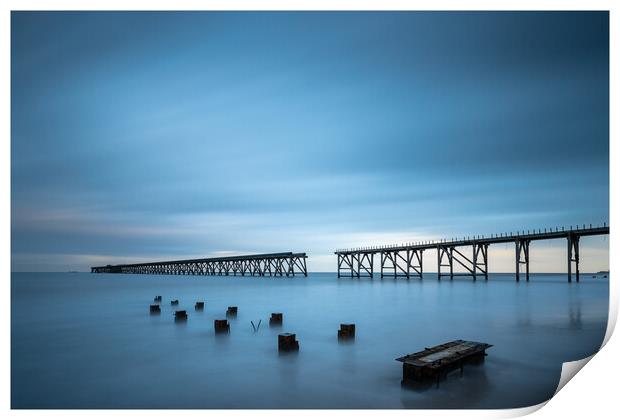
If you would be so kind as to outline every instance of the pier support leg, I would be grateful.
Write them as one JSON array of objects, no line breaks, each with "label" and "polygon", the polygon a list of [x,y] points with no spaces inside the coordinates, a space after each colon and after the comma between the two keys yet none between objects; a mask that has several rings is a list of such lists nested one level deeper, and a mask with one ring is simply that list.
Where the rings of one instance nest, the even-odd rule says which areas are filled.
[{"label": "pier support leg", "polygon": [[354,278],[354,263],[353,254],[351,254],[350,257],[350,277]]},{"label": "pier support leg", "polygon": [[374,277],[374,253],[370,254],[370,262],[371,278]]},{"label": "pier support leg", "polygon": [[[516,249],[516,281],[518,282],[520,279],[520,268],[521,264],[525,264],[525,269],[526,281],[530,282],[529,281],[529,251],[530,239],[518,239],[515,241]],[[523,260],[521,259],[523,255]]]},{"label": "pier support leg", "polygon": [[572,281],[572,272],[571,274],[572,266],[572,245],[570,236],[568,236],[567,239],[568,250],[567,251],[567,256],[568,268],[567,266],[568,282],[571,283]]},{"label": "pier support leg", "polygon": [[352,261],[354,264],[356,259],[357,261],[357,269],[355,275],[359,280],[360,276],[361,264],[360,257],[361,259],[361,254],[359,253],[355,254],[352,254]]},{"label": "pier support leg", "polygon": [[488,244],[484,244],[483,247],[483,255],[485,270],[485,280],[488,280],[488,270],[489,272],[488,265]]},{"label": "pier support leg", "polygon": [[515,243],[515,258],[516,264],[515,271],[516,281],[519,282],[520,280],[520,272],[519,274],[520,266],[520,245],[518,240],[516,240]]},{"label": "pier support leg", "polygon": [[568,283],[572,282],[572,263],[575,262],[575,278],[576,282],[579,282],[579,236],[574,234],[570,234],[567,238],[568,250]]},{"label": "pier support leg", "polygon": [[530,241],[528,240],[526,241],[525,242],[525,256],[526,276],[526,281],[529,282],[529,247]]},{"label": "pier support leg", "polygon": [[477,264],[478,248],[477,244],[474,242],[472,249],[472,259],[473,263],[472,266],[472,272],[473,280],[476,281],[477,271]]},{"label": "pier support leg", "polygon": [[580,273],[579,266],[579,238],[580,237],[576,236],[574,242],[573,240],[574,252],[575,272],[575,276],[576,282],[579,282]]},{"label": "pier support leg", "polygon": [[[448,276],[441,273],[441,267],[443,266],[449,268],[449,273],[450,279],[453,279],[454,274],[453,271],[453,247],[448,248],[447,246],[438,245],[437,249],[438,261],[438,280],[440,280],[442,276]],[[444,263],[444,256],[448,260],[447,263]]]},{"label": "pier support leg", "polygon": [[450,274],[450,278],[452,281],[454,277],[453,264],[453,253],[454,249],[452,246],[449,251],[449,262]]},{"label": "pier support leg", "polygon": [[338,272],[337,277],[340,278],[341,276],[340,272],[341,268],[341,255],[339,254],[337,254],[338,266]]},{"label": "pier support leg", "polygon": [[423,249],[420,249],[419,252],[419,261],[420,273],[419,275],[421,280],[423,277]]},{"label": "pier support leg", "polygon": [[381,277],[383,280],[384,276],[384,266],[386,255],[385,257],[385,252],[382,251],[380,255],[381,259]]}]

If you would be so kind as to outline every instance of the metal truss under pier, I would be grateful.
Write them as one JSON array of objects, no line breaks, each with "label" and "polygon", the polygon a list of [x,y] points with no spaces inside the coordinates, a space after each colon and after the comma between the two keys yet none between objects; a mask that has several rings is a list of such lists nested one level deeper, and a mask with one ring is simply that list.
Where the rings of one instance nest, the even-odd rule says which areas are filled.
[{"label": "metal truss under pier", "polygon": [[91,273],[153,274],[184,275],[215,275],[226,276],[230,275],[253,276],[293,276],[302,274],[307,277],[306,253],[298,253],[286,252],[284,253],[260,254],[239,256],[158,262],[91,267]]},{"label": "metal truss under pier", "polygon": [[[609,235],[609,226],[605,224],[603,226],[595,227],[583,225],[568,229],[561,228],[504,233],[488,236],[479,236],[448,240],[428,241],[399,245],[337,250],[338,268],[338,277],[373,277],[374,269],[374,255],[379,253],[381,265],[380,269],[381,277],[423,277],[423,251],[435,250],[437,254],[438,278],[460,276],[471,276],[475,281],[479,276],[488,279],[488,246],[494,244],[515,243],[515,275],[518,282],[523,273],[527,282],[529,280],[530,245],[531,241],[566,238],[567,242],[567,267],[568,282],[572,281],[574,271],[575,281],[579,282],[579,239],[584,236]],[[454,273],[455,266],[465,270],[462,272]]]}]

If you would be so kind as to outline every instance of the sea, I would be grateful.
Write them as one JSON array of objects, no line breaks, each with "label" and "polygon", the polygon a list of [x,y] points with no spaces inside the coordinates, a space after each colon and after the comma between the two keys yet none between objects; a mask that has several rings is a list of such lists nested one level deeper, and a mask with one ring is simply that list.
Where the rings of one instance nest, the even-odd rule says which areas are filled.
[{"label": "sea", "polygon": [[[487,280],[464,278],[438,280],[432,272],[420,278],[338,278],[335,273],[311,273],[306,277],[266,277],[139,275],[74,273],[11,273],[11,408],[302,408],[306,409],[331,408],[516,408],[540,403],[552,397],[557,387],[563,362],[586,358],[599,350],[606,332],[609,300],[609,279],[582,273],[581,282],[567,283],[566,274],[532,274],[529,281],[516,282],[513,274],[491,274]],[[403,367],[395,358],[459,338],[492,344],[483,363],[465,366],[462,374],[457,370],[438,383],[414,387],[401,384]],[[295,333],[300,347],[297,353],[278,353],[278,333]],[[224,318],[228,306],[238,306],[237,318],[230,319],[230,334],[215,335],[214,320]],[[356,339],[347,342],[337,341],[337,331],[341,323],[355,323]],[[148,308],[157,294],[162,296],[160,315],[151,315]],[[283,327],[269,327],[269,316],[275,312],[283,313]],[[187,322],[174,321],[174,310],[188,310]],[[205,301],[204,312],[193,309],[196,301]],[[178,307],[169,303],[178,298]]]}]

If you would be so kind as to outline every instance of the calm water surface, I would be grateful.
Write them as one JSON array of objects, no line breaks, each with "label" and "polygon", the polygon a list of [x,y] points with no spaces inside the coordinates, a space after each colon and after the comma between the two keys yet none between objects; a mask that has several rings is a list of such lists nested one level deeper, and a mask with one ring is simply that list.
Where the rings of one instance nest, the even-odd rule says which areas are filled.
[{"label": "calm water surface", "polygon": [[[513,275],[491,275],[489,282],[462,279],[437,281],[431,273],[423,280],[337,279],[335,274],[312,274],[307,278],[268,278],[161,276],[75,273],[12,273],[11,366],[13,408],[485,408],[519,407],[538,403],[549,398],[557,387],[562,362],[584,358],[598,350],[604,336],[608,310],[608,279],[584,277],[581,283],[566,284],[565,275],[534,275],[529,283],[515,283]],[[493,344],[483,365],[467,366],[462,377],[456,372],[436,388],[413,390],[401,387],[401,365],[394,358],[454,339],[476,340]],[[284,331],[297,333],[301,351],[295,355],[278,356],[277,334]],[[214,336],[212,320],[224,317],[227,306],[239,306],[238,318],[232,320],[230,336]],[[335,336],[340,323],[356,323],[357,337],[353,344],[339,344]],[[175,324],[170,299],[180,299],[179,309],[188,309],[188,323]],[[149,305],[157,294],[164,298],[161,316],[149,316]],[[283,329],[268,328],[270,312],[284,312]],[[205,312],[194,312],[194,301],[205,300]],[[263,322],[256,334],[249,321]]]}]

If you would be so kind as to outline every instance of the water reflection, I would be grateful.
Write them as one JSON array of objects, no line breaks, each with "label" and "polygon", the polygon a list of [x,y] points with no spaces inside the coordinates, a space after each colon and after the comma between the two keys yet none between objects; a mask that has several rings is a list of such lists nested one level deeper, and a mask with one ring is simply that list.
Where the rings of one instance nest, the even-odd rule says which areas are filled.
[{"label": "water reflection", "polygon": [[581,303],[577,301],[578,302],[572,302],[569,307],[569,314],[568,316],[569,320],[569,328],[576,330],[581,330],[583,327],[581,308]]},{"label": "water reflection", "polygon": [[462,376],[458,370],[449,373],[447,377],[439,382],[433,381],[415,384],[408,383],[402,384],[401,400],[404,408],[467,408],[480,407],[482,402],[487,398],[492,385],[483,366],[483,363],[470,365],[465,367]]}]

